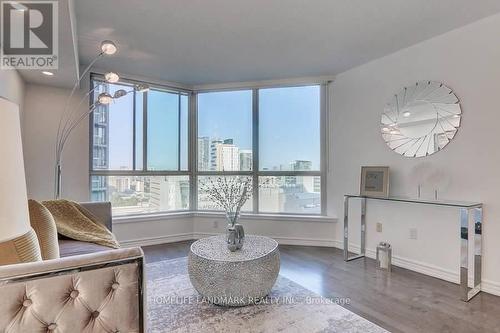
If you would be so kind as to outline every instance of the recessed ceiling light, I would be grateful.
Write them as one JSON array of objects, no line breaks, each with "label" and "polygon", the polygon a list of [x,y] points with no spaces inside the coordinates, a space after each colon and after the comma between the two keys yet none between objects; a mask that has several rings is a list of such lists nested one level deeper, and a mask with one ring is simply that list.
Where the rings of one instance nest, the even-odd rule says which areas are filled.
[{"label": "recessed ceiling light", "polygon": [[412,114],[408,111],[407,111],[403,113],[404,118],[405,117],[408,117]]},{"label": "recessed ceiling light", "polygon": [[389,128],[385,127],[383,127],[382,130],[384,132],[389,132]]},{"label": "recessed ceiling light", "polygon": [[461,116],[459,114],[455,114],[454,113],[453,118],[458,118]]},{"label": "recessed ceiling light", "polygon": [[53,76],[55,74],[53,72],[47,71],[42,71],[42,74],[49,76]]}]

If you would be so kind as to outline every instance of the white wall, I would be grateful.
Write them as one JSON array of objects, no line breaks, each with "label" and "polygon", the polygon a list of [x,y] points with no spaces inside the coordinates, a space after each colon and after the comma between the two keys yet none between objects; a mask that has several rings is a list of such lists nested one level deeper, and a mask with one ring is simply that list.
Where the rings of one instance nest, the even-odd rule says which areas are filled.
[{"label": "white wall", "polygon": [[0,70],[0,96],[9,100],[19,105],[20,109],[23,104],[24,98],[24,82],[19,74],[16,70]]},{"label": "white wall", "polygon": [[[484,244],[483,279],[485,289],[500,294],[500,267],[498,257],[500,250],[500,202],[499,198],[500,178],[497,173],[500,168],[499,130],[500,120],[500,106],[498,99],[500,88],[500,45],[497,40],[500,29],[500,15],[496,15],[348,71],[337,76],[332,88],[331,142],[332,146],[330,180],[329,212],[339,215],[343,215],[342,196],[346,193],[359,193],[360,166],[365,165],[388,165],[391,169],[391,195],[416,197],[418,180],[422,169],[441,176],[438,186],[432,180],[423,184],[423,197],[433,198],[433,190],[437,187],[440,198],[484,202],[484,223],[483,228]],[[368,206],[368,232],[367,247],[373,250],[379,240],[387,240],[394,245],[394,255],[409,266],[416,264],[423,270],[428,269],[436,275],[453,280],[458,280],[459,254],[459,240],[458,213],[452,209],[379,202],[371,202]],[[429,157],[413,159],[405,158],[391,151],[382,140],[379,130],[381,112],[388,99],[402,87],[414,84],[420,80],[433,80],[442,82],[454,90],[461,101],[463,110],[462,126],[454,140],[442,151]],[[409,240],[409,227],[418,228],[418,240]],[[336,233],[337,241],[342,241],[342,223],[338,223]],[[375,222],[383,222],[383,233],[375,233]],[[359,240],[353,239],[353,244],[359,244]],[[353,228],[353,235],[358,234]]]},{"label": "white wall", "polygon": [[181,216],[172,218],[165,218],[157,217],[145,219],[140,221],[114,222],[113,227],[113,232],[123,246],[141,246],[158,244],[193,239],[193,218],[190,216]]},{"label": "white wall", "polygon": [[25,84],[22,78],[16,70],[12,69],[10,70],[0,70],[0,97],[4,98],[12,102],[16,103],[19,107],[20,118],[21,124],[24,116],[24,106],[25,88]]},{"label": "white wall", "polygon": [[[31,84],[26,84],[26,90],[23,125],[24,150],[26,173],[29,197],[34,199],[43,200],[53,198],[54,188],[54,155],[56,135],[60,117],[71,90]],[[80,126],[76,128],[66,145],[63,157],[63,197],[78,201],[89,201],[89,156],[88,121],[84,120]],[[81,92],[75,95],[72,105],[76,105],[83,96]],[[85,108],[89,106],[86,100],[79,112],[85,112]]]}]

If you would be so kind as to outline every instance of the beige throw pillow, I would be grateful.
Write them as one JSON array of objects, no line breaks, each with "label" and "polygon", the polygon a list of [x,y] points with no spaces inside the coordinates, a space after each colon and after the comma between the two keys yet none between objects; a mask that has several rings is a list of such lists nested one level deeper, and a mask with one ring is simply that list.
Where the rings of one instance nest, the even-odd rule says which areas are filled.
[{"label": "beige throw pillow", "polygon": [[58,239],[56,224],[52,215],[48,209],[40,203],[34,200],[29,200],[28,202],[30,219],[31,226],[35,231],[39,242],[43,260],[56,259],[60,257]]}]

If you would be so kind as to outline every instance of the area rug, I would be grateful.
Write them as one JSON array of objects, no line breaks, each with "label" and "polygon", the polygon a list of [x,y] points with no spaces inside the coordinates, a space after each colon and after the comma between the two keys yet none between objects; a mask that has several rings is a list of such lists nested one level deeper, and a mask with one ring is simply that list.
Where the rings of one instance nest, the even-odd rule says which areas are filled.
[{"label": "area rug", "polygon": [[352,332],[377,333],[387,331],[361,317],[338,305],[339,300],[323,298],[284,277],[279,276],[277,282],[269,296],[258,304],[244,307],[224,307],[213,305],[201,297],[191,285],[187,271],[187,258],[170,260],[147,264],[146,272],[147,280],[147,320],[148,332],[153,333],[180,332],[247,332],[252,333],[285,332],[315,333],[338,332],[348,333]]}]

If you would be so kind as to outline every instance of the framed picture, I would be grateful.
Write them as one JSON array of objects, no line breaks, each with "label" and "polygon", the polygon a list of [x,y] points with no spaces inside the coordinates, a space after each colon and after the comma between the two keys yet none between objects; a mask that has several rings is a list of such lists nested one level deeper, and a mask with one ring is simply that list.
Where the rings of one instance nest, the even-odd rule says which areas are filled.
[{"label": "framed picture", "polygon": [[385,198],[389,197],[389,167],[384,166],[378,167],[367,166],[363,166],[361,169],[360,196],[377,197],[381,197]]}]

